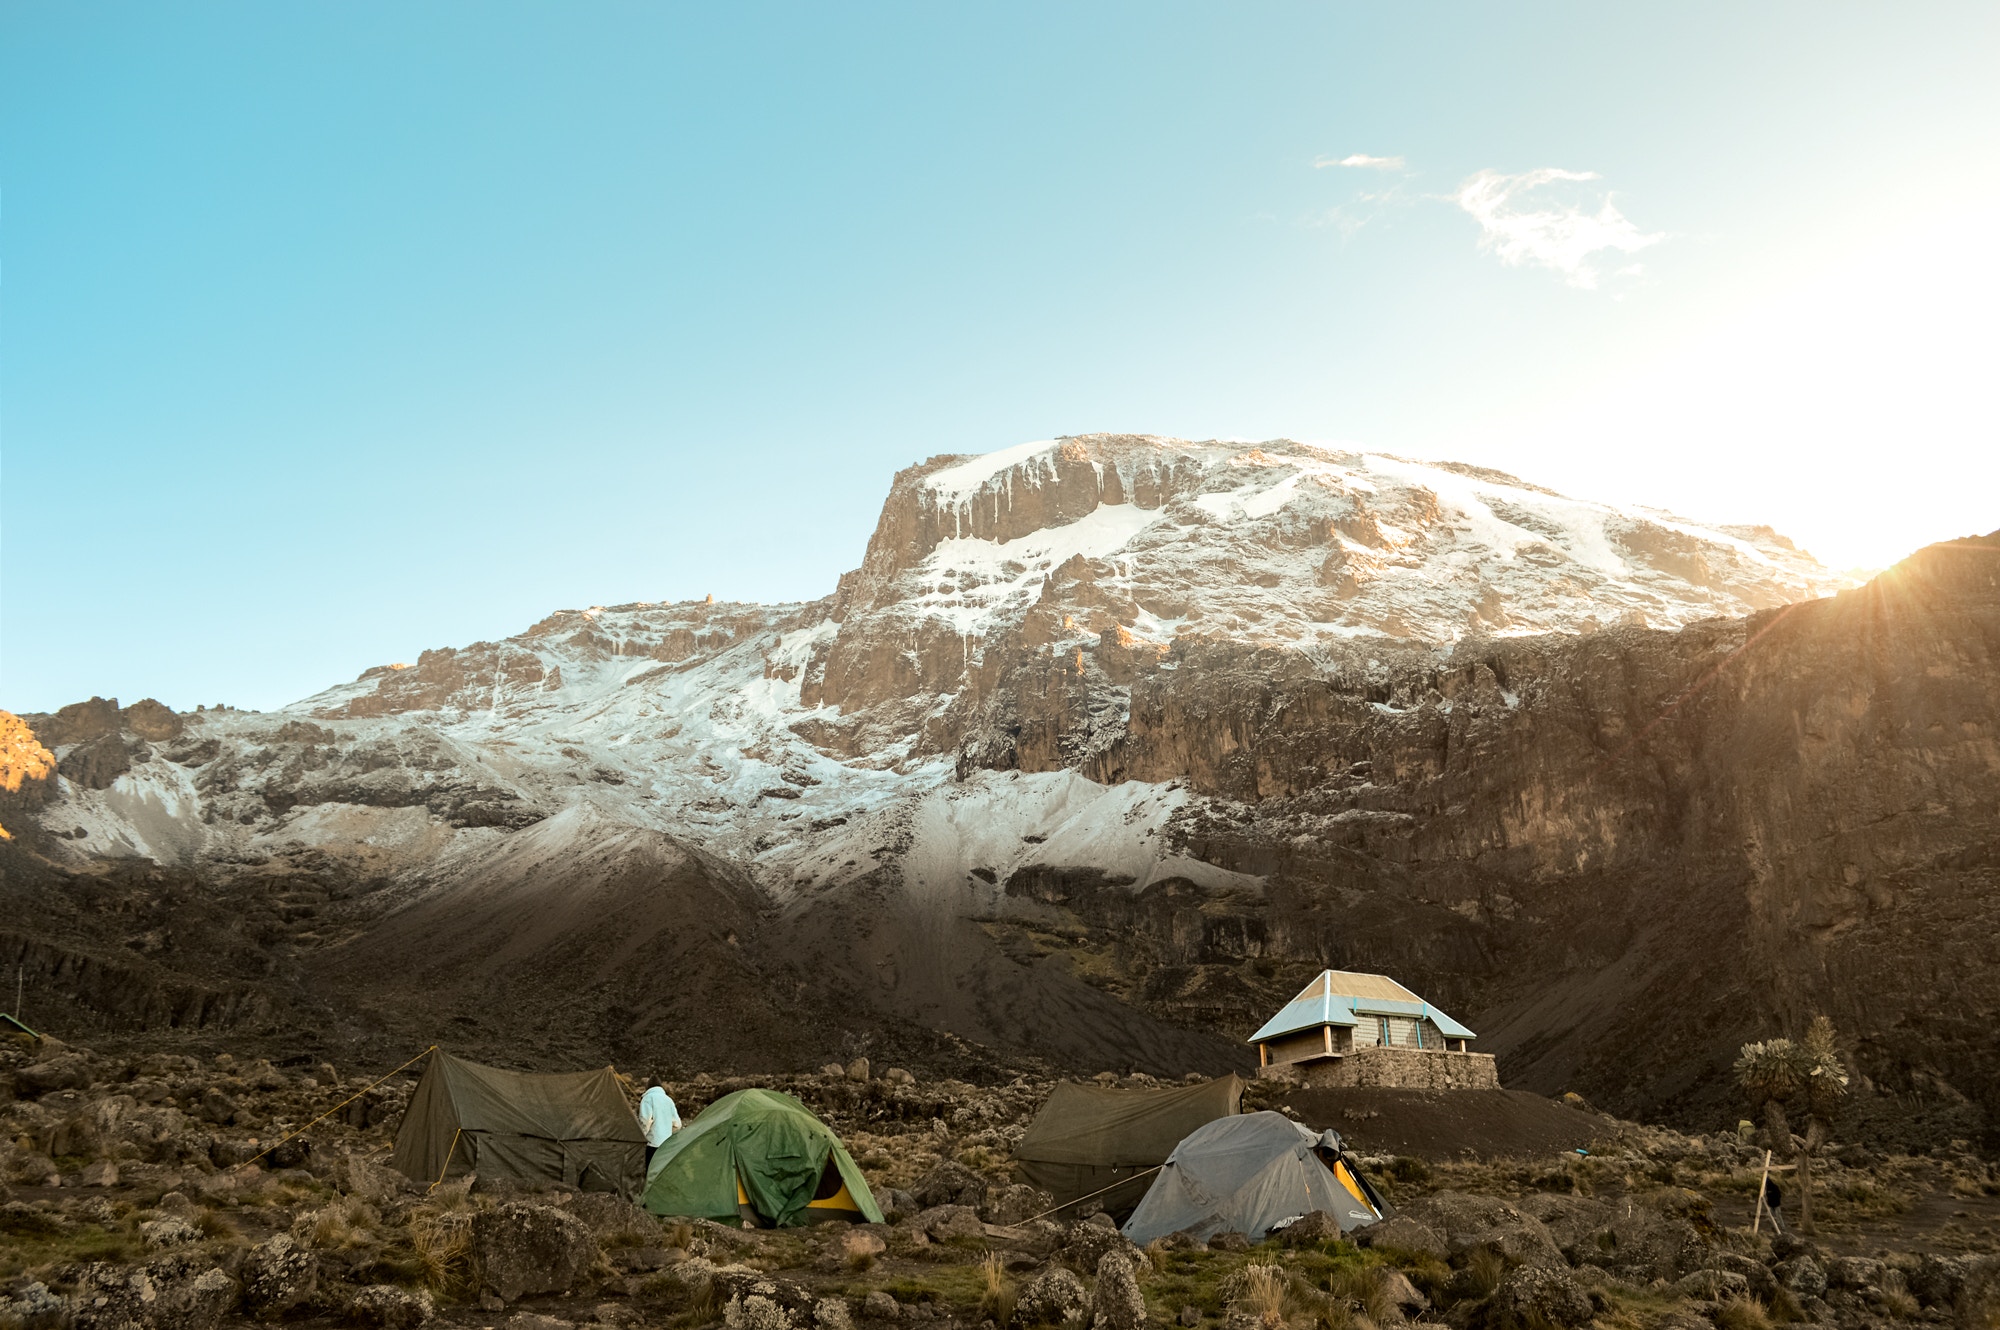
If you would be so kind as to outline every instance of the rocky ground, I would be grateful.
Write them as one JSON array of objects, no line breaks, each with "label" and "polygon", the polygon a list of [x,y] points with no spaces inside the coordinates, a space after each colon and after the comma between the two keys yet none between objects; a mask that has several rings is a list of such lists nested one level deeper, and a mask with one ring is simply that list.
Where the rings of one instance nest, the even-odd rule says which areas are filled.
[{"label": "rocky ground", "polygon": [[756,1081],[702,1077],[670,1086],[686,1115],[752,1082],[795,1093],[844,1135],[890,1222],[767,1232],[653,1217],[605,1195],[412,1184],[385,1164],[417,1071],[273,1062],[224,1052],[107,1054],[24,1041],[2,1051],[0,1325],[94,1330],[241,1325],[491,1326],[543,1330],[586,1324],[741,1330],[845,1330],[931,1322],[992,1330],[1053,1324],[1107,1330],[1354,1330],[1430,1321],[1466,1329],[1765,1330],[1782,1321],[1858,1328],[1904,1321],[1992,1326],[2000,1302],[2000,1174],[1962,1144],[1913,1157],[1836,1144],[1819,1163],[1815,1240],[1752,1234],[1748,1220],[1764,1151],[1750,1134],[1692,1136],[1526,1095],[1301,1092],[1253,1083],[1245,1103],[1344,1131],[1397,1213],[1348,1239],[1314,1226],[1253,1247],[1237,1235],[1132,1248],[1102,1218],[1043,1217],[1050,1198],[1010,1176],[1010,1153],[1052,1085],[1027,1076],[983,1087],[855,1065]]}]

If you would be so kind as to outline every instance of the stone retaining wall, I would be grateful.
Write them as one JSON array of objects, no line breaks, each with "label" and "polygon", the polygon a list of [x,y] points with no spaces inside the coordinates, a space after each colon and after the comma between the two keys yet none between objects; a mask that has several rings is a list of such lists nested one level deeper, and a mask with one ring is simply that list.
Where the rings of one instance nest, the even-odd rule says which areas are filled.
[{"label": "stone retaining wall", "polygon": [[1333,1062],[1323,1061],[1301,1064],[1277,1064],[1259,1069],[1260,1078],[1280,1080],[1312,1087],[1366,1087],[1428,1089],[1501,1089],[1494,1055],[1382,1047],[1360,1048]]}]

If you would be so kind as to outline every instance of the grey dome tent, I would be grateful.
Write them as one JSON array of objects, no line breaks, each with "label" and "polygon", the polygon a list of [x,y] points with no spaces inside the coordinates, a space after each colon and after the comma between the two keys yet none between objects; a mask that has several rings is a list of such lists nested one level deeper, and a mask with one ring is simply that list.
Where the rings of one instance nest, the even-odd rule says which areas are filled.
[{"label": "grey dome tent", "polygon": [[435,1053],[413,1094],[397,1136],[391,1166],[425,1185],[474,1171],[484,1180],[563,1183],[580,1189],[634,1195],[643,1181],[645,1135],[609,1066],[590,1072],[541,1074],[513,1072],[456,1058],[440,1050]]},{"label": "grey dome tent", "polygon": [[1181,1231],[1200,1242],[1222,1232],[1239,1232],[1255,1244],[1274,1230],[1315,1210],[1332,1214],[1344,1232],[1384,1217],[1385,1205],[1345,1153],[1336,1132],[1315,1133],[1280,1114],[1268,1111],[1218,1119],[1199,1129],[1178,1144],[1121,1231],[1140,1246]]},{"label": "grey dome tent", "polygon": [[1124,1089],[1067,1082],[1058,1084],[1016,1148],[1014,1158],[1025,1180],[1049,1191],[1061,1206],[1092,1197],[1114,1217],[1128,1212],[1145,1193],[1147,1178],[1188,1134],[1204,1124],[1239,1113],[1244,1082],[1233,1074],[1215,1080],[1155,1090]]}]

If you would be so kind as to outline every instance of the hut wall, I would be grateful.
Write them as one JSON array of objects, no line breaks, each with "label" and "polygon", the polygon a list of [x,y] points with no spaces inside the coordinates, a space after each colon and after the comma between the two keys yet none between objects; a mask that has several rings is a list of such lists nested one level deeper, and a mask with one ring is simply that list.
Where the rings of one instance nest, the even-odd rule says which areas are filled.
[{"label": "hut wall", "polygon": [[1298,1065],[1272,1065],[1259,1073],[1266,1078],[1291,1081],[1314,1087],[1339,1087],[1348,1086],[1444,1090],[1501,1088],[1493,1055],[1384,1047],[1361,1048],[1343,1059]]},{"label": "hut wall", "polygon": [[[1312,1058],[1326,1056],[1326,1038],[1323,1032],[1324,1027],[1316,1027],[1311,1030],[1284,1035],[1264,1041],[1271,1065],[1286,1064]],[[1336,1039],[1336,1052],[1340,1048]]]}]

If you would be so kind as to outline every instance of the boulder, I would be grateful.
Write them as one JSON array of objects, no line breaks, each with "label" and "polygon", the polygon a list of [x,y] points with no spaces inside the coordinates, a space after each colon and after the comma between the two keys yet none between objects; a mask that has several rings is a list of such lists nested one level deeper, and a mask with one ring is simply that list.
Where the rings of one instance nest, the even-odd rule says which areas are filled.
[{"label": "boulder", "polygon": [[920,1209],[951,1205],[978,1208],[985,1204],[988,1193],[988,1184],[984,1178],[956,1161],[946,1160],[918,1179],[908,1190]]},{"label": "boulder", "polygon": [[25,1330],[63,1330],[71,1324],[72,1310],[68,1302],[38,1281],[29,1280],[11,1293],[0,1297],[0,1324]]},{"label": "boulder", "polygon": [[1740,1273],[1712,1268],[1705,1268],[1690,1273],[1668,1286],[1675,1296],[1711,1302],[1723,1302],[1733,1297],[1751,1297],[1752,1293],[1747,1277]]},{"label": "boulder", "polygon": [[139,1225],[140,1236],[146,1247],[152,1250],[165,1250],[198,1242],[202,1236],[201,1231],[185,1220],[175,1217],[166,1217],[144,1222]]},{"label": "boulder", "polygon": [[1352,1236],[1358,1246],[1429,1256],[1443,1261],[1449,1254],[1445,1241],[1434,1229],[1405,1215],[1400,1214],[1356,1230]]},{"label": "boulder", "polygon": [[844,1074],[848,1080],[860,1082],[864,1082],[870,1079],[870,1063],[867,1057],[863,1056],[855,1059],[846,1066]]},{"label": "boulder", "polygon": [[134,1268],[95,1262],[83,1268],[74,1298],[76,1330],[214,1330],[238,1300],[238,1285],[223,1271],[188,1255],[165,1257]]},{"label": "boulder", "polygon": [[1700,1224],[1713,1229],[1705,1197],[1683,1188],[1664,1188],[1614,1205],[1586,1197],[1546,1194],[1525,1197],[1515,1203],[1520,1211],[1541,1222],[1564,1257],[1575,1266],[1589,1265],[1614,1271],[1641,1285],[1659,1277],[1671,1282],[1687,1274],[1713,1265],[1713,1245],[1703,1235]]},{"label": "boulder", "polygon": [[1066,1266],[1051,1263],[1029,1281],[1016,1298],[1015,1322],[1025,1325],[1061,1325],[1069,1321],[1082,1318],[1091,1306],[1090,1294],[1079,1277]]},{"label": "boulder", "polygon": [[60,1186],[60,1169],[50,1157],[37,1151],[27,1151],[15,1154],[7,1163],[6,1173],[9,1181],[30,1186]]},{"label": "boulder", "polygon": [[903,1086],[913,1085],[915,1081],[914,1075],[903,1068],[890,1067],[883,1075],[883,1079],[891,1084]]},{"label": "boulder", "polygon": [[912,1222],[934,1242],[976,1243],[984,1241],[984,1226],[976,1211],[969,1206],[957,1204],[944,1204],[920,1211]]},{"label": "boulder", "polygon": [[1824,1268],[1811,1256],[1801,1255],[1779,1263],[1772,1268],[1772,1276],[1777,1283],[1802,1298],[1820,1296],[1826,1291],[1828,1282]]},{"label": "boulder", "polygon": [[1091,1330],[1143,1330],[1146,1325],[1146,1305],[1138,1284],[1133,1263],[1124,1252],[1114,1250],[1105,1253],[1098,1265],[1096,1286],[1092,1303]]},{"label": "boulder", "polygon": [[1538,1219],[1502,1199],[1446,1191],[1421,1198],[1405,1207],[1402,1215],[1432,1228],[1443,1240],[1449,1255],[1455,1256],[1483,1245],[1496,1250],[1511,1263],[1532,1266],[1558,1266],[1567,1264],[1547,1228]]},{"label": "boulder", "polygon": [[1519,1325],[1549,1325],[1561,1327],[1582,1327],[1593,1321],[1594,1309],[1591,1299],[1564,1266],[1543,1264],[1524,1266],[1506,1274],[1494,1296],[1494,1307],[1503,1323]]},{"label": "boulder", "polygon": [[109,1159],[100,1159],[85,1166],[79,1174],[76,1185],[93,1188],[105,1188],[117,1186],[119,1179],[119,1170],[117,1164]]},{"label": "boulder", "polygon": [[329,1181],[339,1191],[377,1204],[421,1191],[417,1184],[397,1171],[353,1154],[347,1154],[339,1158],[331,1167]]},{"label": "boulder", "polygon": [[1966,1283],[1966,1265],[1962,1259],[1928,1254],[1921,1258],[1916,1267],[1906,1273],[1907,1289],[1925,1307],[1948,1308],[1955,1304]]},{"label": "boulder", "polygon": [[1005,1226],[1014,1226],[1041,1215],[1054,1207],[1056,1203],[1052,1194],[1040,1188],[1025,1184],[1007,1184],[987,1190],[985,1203],[979,1207],[982,1217],[989,1223]]},{"label": "boulder", "polygon": [[786,1324],[801,1327],[810,1322],[815,1303],[813,1292],[799,1283],[771,1275],[744,1265],[729,1265],[711,1268],[708,1285],[725,1305],[725,1319],[730,1305],[736,1308],[737,1323],[749,1330],[769,1319],[771,1313],[781,1316]]},{"label": "boulder", "polygon": [[1812,1243],[1797,1233],[1787,1231],[1774,1233],[1771,1239],[1772,1258],[1774,1263],[1789,1260],[1801,1255],[1809,1254],[1813,1250]]},{"label": "boulder", "polygon": [[163,1194],[155,1207],[162,1216],[191,1221],[200,1215],[199,1207],[183,1192],[175,1190]]},{"label": "boulder", "polygon": [[30,1098],[65,1089],[86,1089],[95,1080],[90,1058],[82,1053],[70,1052],[46,1059],[14,1072],[14,1082],[17,1095]]},{"label": "boulder", "polygon": [[1881,1283],[1886,1268],[1881,1261],[1869,1258],[1844,1256],[1831,1258],[1826,1267],[1827,1281],[1831,1288],[1858,1291],[1877,1286]]},{"label": "boulder", "polygon": [[581,1192],[564,1202],[562,1208],[574,1215],[586,1225],[601,1244],[646,1245],[657,1241],[661,1230],[660,1221],[632,1203],[612,1193],[600,1192]]},{"label": "boulder", "polygon": [[1137,1253],[1134,1245],[1115,1229],[1084,1220],[1073,1223],[1063,1234],[1054,1253],[1054,1259],[1081,1273],[1095,1271],[1104,1254],[1111,1251],[1123,1251],[1129,1255]]},{"label": "boulder", "polygon": [[1275,1233],[1285,1246],[1291,1248],[1310,1247],[1341,1239],[1342,1233],[1338,1220],[1334,1216],[1323,1211],[1312,1211]]},{"label": "boulder", "polygon": [[1734,1252],[1718,1251],[1711,1258],[1710,1265],[1716,1269],[1741,1275],[1746,1281],[1751,1297],[1761,1301],[1769,1301],[1775,1294],[1777,1285],[1768,1267],[1753,1258]]},{"label": "boulder", "polygon": [[290,1234],[280,1234],[251,1249],[244,1261],[240,1273],[243,1281],[245,1306],[251,1314],[262,1319],[279,1319],[311,1302],[318,1290],[319,1259],[307,1245],[294,1239]]},{"label": "boulder", "polygon": [[428,1292],[407,1290],[391,1285],[371,1285],[358,1290],[348,1303],[347,1318],[351,1324],[388,1330],[414,1330],[429,1323],[435,1315],[434,1304]]},{"label": "boulder", "polygon": [[863,1301],[863,1315],[869,1319],[885,1321],[895,1321],[900,1319],[901,1308],[894,1296],[884,1290],[877,1289],[868,1293]]},{"label": "boulder", "polygon": [[517,1312],[504,1323],[504,1330],[575,1330],[575,1323],[544,1314],[524,1311]]},{"label": "boulder", "polygon": [[587,1226],[574,1215],[558,1208],[516,1201],[476,1213],[472,1224],[471,1263],[477,1285],[508,1301],[536,1293],[566,1293],[580,1285],[599,1255],[599,1245]]},{"label": "boulder", "polygon": [[867,1228],[851,1227],[841,1231],[831,1246],[833,1255],[838,1263],[851,1268],[864,1265],[883,1255],[887,1249],[886,1242],[880,1234]]},{"label": "boulder", "polygon": [[1414,1316],[1430,1308],[1431,1304],[1427,1296],[1417,1289],[1403,1272],[1391,1266],[1377,1267],[1377,1281],[1384,1301],[1400,1309],[1407,1315]]}]

